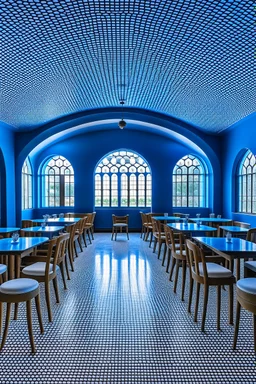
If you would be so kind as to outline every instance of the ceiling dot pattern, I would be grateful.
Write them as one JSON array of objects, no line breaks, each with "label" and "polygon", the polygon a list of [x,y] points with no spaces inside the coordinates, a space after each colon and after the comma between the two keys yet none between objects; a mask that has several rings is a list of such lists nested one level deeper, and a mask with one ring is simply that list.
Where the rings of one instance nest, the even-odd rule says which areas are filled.
[{"label": "ceiling dot pattern", "polygon": [[255,111],[256,98],[255,31],[255,10],[254,1],[248,0],[154,0],[150,1],[140,0],[75,0],[1,0],[0,9],[0,85],[0,120],[21,129],[33,128],[59,117],[90,109],[119,106],[121,99],[125,100],[125,106],[141,108],[161,112],[189,123],[205,131],[219,132]]}]

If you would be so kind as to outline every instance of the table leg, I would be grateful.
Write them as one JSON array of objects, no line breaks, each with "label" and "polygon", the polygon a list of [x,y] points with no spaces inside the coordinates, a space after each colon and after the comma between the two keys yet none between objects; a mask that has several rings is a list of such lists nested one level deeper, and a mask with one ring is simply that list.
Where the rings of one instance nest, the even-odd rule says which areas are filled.
[{"label": "table leg", "polygon": [[240,278],[240,259],[237,259],[236,262],[236,280],[238,281]]},{"label": "table leg", "polygon": [[14,279],[14,255],[9,255],[8,258],[8,280]]},{"label": "table leg", "polygon": [[20,256],[16,256],[15,259],[15,278],[19,278],[20,276],[20,272],[21,260]]}]

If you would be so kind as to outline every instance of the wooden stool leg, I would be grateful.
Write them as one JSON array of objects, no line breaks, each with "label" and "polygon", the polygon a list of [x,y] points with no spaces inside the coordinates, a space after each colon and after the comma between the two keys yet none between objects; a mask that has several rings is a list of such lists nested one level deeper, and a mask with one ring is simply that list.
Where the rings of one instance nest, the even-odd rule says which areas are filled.
[{"label": "wooden stool leg", "polygon": [[256,314],[253,314],[253,322],[254,336],[254,350],[256,354]]},{"label": "wooden stool leg", "polygon": [[234,334],[233,349],[236,349],[238,334],[239,329],[240,317],[241,306],[239,302],[237,300],[236,315],[235,330]]},{"label": "wooden stool leg", "polygon": [[4,331],[1,345],[1,350],[4,347],[6,340],[8,332],[9,323],[10,321],[11,307],[11,303],[7,303],[6,318]]},{"label": "wooden stool leg", "polygon": [[42,319],[41,311],[40,302],[40,298],[39,293],[35,298],[35,302],[36,306],[37,314],[40,327],[40,332],[43,333],[44,333],[44,329]]},{"label": "wooden stool leg", "polygon": [[26,303],[27,314],[27,318],[28,330],[29,336],[31,347],[32,353],[35,353],[36,351],[34,341],[32,325],[32,321],[31,304],[31,300],[28,300]]},{"label": "wooden stool leg", "polygon": [[208,297],[209,293],[209,289],[208,285],[205,284],[204,287],[204,300],[203,311],[202,320],[201,329],[204,333],[205,325],[206,315],[207,311]]},{"label": "wooden stool leg", "polygon": [[233,325],[233,299],[234,301],[233,295],[234,297],[233,293],[234,289],[233,290],[233,285],[232,283],[229,287],[229,324],[232,325]]},{"label": "wooden stool leg", "polygon": [[14,320],[17,320],[18,318],[18,313],[19,303],[15,303],[14,316]]},{"label": "wooden stool leg", "polygon": [[220,330],[220,317],[221,301],[221,286],[217,286],[217,330]]}]

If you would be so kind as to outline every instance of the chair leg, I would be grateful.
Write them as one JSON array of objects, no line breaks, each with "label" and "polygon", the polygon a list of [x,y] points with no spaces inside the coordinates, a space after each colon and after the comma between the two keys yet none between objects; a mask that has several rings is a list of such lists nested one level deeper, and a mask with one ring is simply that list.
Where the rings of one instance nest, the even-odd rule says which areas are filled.
[{"label": "chair leg", "polygon": [[158,258],[159,260],[160,256],[162,246],[162,242],[160,240],[158,243]]},{"label": "chair leg", "polygon": [[67,279],[70,280],[70,276],[68,267],[67,254],[66,254],[64,259],[66,272],[67,274]]},{"label": "chair leg", "polygon": [[77,239],[80,249],[81,253],[83,251],[82,244],[80,237],[80,234]]},{"label": "chair leg", "polygon": [[196,285],[196,296],[195,309],[194,318],[194,322],[197,322],[198,310],[199,301],[200,289],[200,283],[197,282]]},{"label": "chair leg", "polygon": [[172,281],[172,276],[176,262],[176,260],[172,255],[172,262],[171,269],[169,277],[169,281]]},{"label": "chair leg", "polygon": [[71,243],[70,243],[68,247],[68,255],[71,268],[71,271],[74,272],[74,268],[73,257],[74,259],[73,251],[73,247]]},{"label": "chair leg", "polygon": [[153,231],[151,231],[150,239],[149,246],[150,248],[152,243],[153,237]]},{"label": "chair leg", "polygon": [[190,274],[190,284],[189,297],[188,308],[188,312],[191,313],[191,308],[193,293],[193,289],[194,281],[191,275],[191,272]]},{"label": "chair leg", "polygon": [[129,240],[128,227],[126,229],[127,239]]},{"label": "chair leg", "polygon": [[235,329],[234,336],[233,345],[233,349],[236,349],[238,334],[239,329],[240,317],[241,306],[239,302],[237,300],[236,313]]},{"label": "chair leg", "polygon": [[256,354],[256,314],[253,314],[253,322],[254,336],[254,350]]},{"label": "chair leg", "polygon": [[49,322],[52,322],[52,314],[51,310],[50,295],[50,288],[49,283],[45,283],[45,294],[47,307],[48,313],[48,318]]},{"label": "chair leg", "polygon": [[2,350],[5,344],[8,332],[9,324],[10,320],[11,308],[11,303],[7,303],[6,316],[5,325],[2,341],[1,346],[1,348]]},{"label": "chair leg", "polygon": [[94,239],[94,235],[92,227],[90,228],[91,238],[93,241]]},{"label": "chair leg", "polygon": [[157,243],[157,239],[155,237],[154,241],[153,250],[153,254],[155,252]]},{"label": "chair leg", "polygon": [[[208,285],[205,284],[204,287],[204,299],[203,312],[202,319],[201,330],[204,332],[206,316],[207,310],[208,298],[209,290]],[[219,285],[218,288],[220,288]],[[200,284],[199,285],[200,287]]]},{"label": "chair leg", "polygon": [[173,290],[175,294],[176,292],[177,284],[178,280],[179,268],[179,262],[180,261],[176,260],[176,267],[175,276],[174,285],[174,289]]},{"label": "chair leg", "polygon": [[65,281],[64,266],[62,261],[59,266],[60,268],[62,278],[64,287],[64,290],[67,290],[66,279]]},{"label": "chair leg", "polygon": [[87,229],[87,233],[90,244],[92,244],[90,233],[89,229]]},{"label": "chair leg", "polygon": [[187,269],[186,261],[182,261],[182,295],[181,300],[184,301],[185,288],[186,276],[186,267]]},{"label": "chair leg", "polygon": [[53,284],[56,298],[56,302],[59,303],[60,303],[58,288],[57,276],[52,280],[53,282]]},{"label": "chair leg", "polygon": [[169,267],[171,256],[171,251],[169,247],[168,246],[167,253],[167,261],[166,270],[167,274],[169,271]]},{"label": "chair leg", "polygon": [[87,247],[86,236],[85,231],[83,231],[82,235],[85,247]]},{"label": "chair leg", "polygon": [[26,306],[27,320],[28,330],[30,342],[32,353],[35,353],[36,351],[34,341],[32,325],[32,321],[31,306],[31,300],[29,300],[26,302]]},{"label": "chair leg", "polygon": [[35,301],[37,313],[40,329],[40,332],[43,333],[44,333],[44,329],[42,319],[40,303],[40,296],[39,294],[35,297]]},{"label": "chair leg", "polygon": [[114,228],[112,228],[112,233],[111,240],[113,240],[114,232]]},{"label": "chair leg", "polygon": [[221,302],[221,286],[217,286],[217,330],[220,330],[220,318]]}]

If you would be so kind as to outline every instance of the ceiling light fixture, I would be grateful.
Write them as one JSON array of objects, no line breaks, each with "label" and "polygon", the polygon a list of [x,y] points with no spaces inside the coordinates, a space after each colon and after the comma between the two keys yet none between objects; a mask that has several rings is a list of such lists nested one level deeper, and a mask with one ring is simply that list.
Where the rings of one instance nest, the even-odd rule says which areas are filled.
[{"label": "ceiling light fixture", "polygon": [[126,122],[123,120],[123,110],[124,100],[121,100],[120,103],[122,106],[122,117],[118,124],[119,128],[122,129],[126,126]]}]

